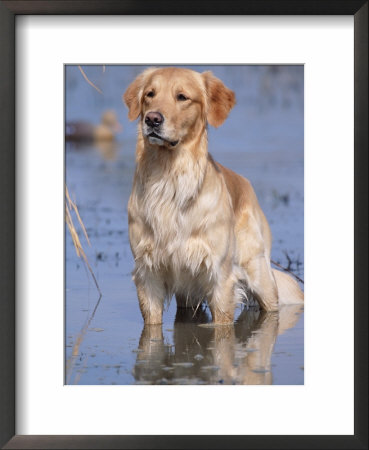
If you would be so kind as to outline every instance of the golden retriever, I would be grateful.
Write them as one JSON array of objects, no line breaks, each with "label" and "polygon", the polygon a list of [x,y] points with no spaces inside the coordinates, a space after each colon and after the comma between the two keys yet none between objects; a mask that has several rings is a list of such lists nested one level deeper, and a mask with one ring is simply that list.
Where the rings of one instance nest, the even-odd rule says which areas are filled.
[{"label": "golden retriever", "polygon": [[289,275],[271,268],[270,257],[272,239],[268,223],[259,205],[253,189],[248,180],[215,162],[208,152],[207,124],[217,127],[223,123],[235,103],[235,94],[210,72],[199,73],[188,69],[167,67],[147,69],[130,84],[123,96],[129,111],[128,116],[131,121],[140,117],[136,153],[136,169],[128,208],[130,245],[136,262],[133,274],[142,315],[146,324],[161,324],[165,300],[175,295],[178,307],[197,307],[204,299],[208,303],[214,324],[233,324],[235,305],[252,295],[265,311],[275,311],[281,303],[303,303],[303,294],[298,284]]}]

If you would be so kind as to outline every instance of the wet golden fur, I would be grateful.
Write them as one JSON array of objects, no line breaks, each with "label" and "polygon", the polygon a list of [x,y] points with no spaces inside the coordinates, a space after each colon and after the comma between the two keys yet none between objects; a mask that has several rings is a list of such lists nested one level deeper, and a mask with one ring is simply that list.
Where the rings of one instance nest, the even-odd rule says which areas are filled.
[{"label": "wet golden fur", "polygon": [[[235,94],[210,72],[198,73],[188,69],[172,68],[153,68],[145,71],[134,80],[123,96],[128,107],[130,121],[140,117],[136,153],[136,168],[131,196],[128,205],[130,242],[135,261],[134,277],[141,311],[146,324],[161,324],[164,301],[175,293],[178,307],[196,307],[206,298],[214,323],[233,323],[235,305],[252,294],[264,310],[277,311],[279,303],[303,303],[303,295],[297,283],[287,274],[270,269],[271,232],[249,181],[214,161],[208,152],[206,124],[217,127],[223,123],[235,103]],[[150,135],[151,129],[144,120],[150,112],[159,112],[163,119],[157,135]]]}]

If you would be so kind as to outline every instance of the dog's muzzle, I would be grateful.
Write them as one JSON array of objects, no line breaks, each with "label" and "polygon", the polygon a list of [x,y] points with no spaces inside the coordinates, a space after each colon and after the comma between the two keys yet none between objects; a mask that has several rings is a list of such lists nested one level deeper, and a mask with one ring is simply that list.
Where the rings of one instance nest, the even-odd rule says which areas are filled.
[{"label": "dog's muzzle", "polygon": [[144,121],[147,128],[147,132],[146,134],[151,144],[162,146],[166,143],[173,147],[177,145],[179,141],[171,141],[163,137],[160,133],[160,129],[163,123],[164,123],[164,119],[163,115],[159,112],[148,112],[145,117]]}]

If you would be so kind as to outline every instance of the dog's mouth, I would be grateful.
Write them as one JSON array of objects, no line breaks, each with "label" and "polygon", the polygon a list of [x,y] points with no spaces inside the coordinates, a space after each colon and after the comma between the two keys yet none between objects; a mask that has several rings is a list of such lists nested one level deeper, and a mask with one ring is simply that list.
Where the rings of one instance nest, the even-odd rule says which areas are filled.
[{"label": "dog's mouth", "polygon": [[164,143],[168,143],[170,146],[175,147],[178,143],[179,142],[178,140],[174,141],[171,141],[161,136],[154,132],[152,132],[146,136],[148,137],[150,143],[158,145],[163,145]]}]

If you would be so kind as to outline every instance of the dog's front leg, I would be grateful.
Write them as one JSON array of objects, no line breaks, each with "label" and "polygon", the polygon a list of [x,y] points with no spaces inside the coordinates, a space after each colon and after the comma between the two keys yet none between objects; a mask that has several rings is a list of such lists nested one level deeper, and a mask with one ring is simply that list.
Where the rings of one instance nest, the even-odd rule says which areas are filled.
[{"label": "dog's front leg", "polygon": [[231,274],[224,281],[220,283],[215,286],[211,295],[208,299],[208,302],[214,324],[233,324],[234,320],[235,304],[235,295],[234,291],[235,285],[234,278]]},{"label": "dog's front leg", "polygon": [[166,293],[164,283],[160,278],[147,269],[143,272],[145,273],[135,274],[134,279],[136,285],[140,308],[145,324],[161,324],[162,322],[163,307]]}]

